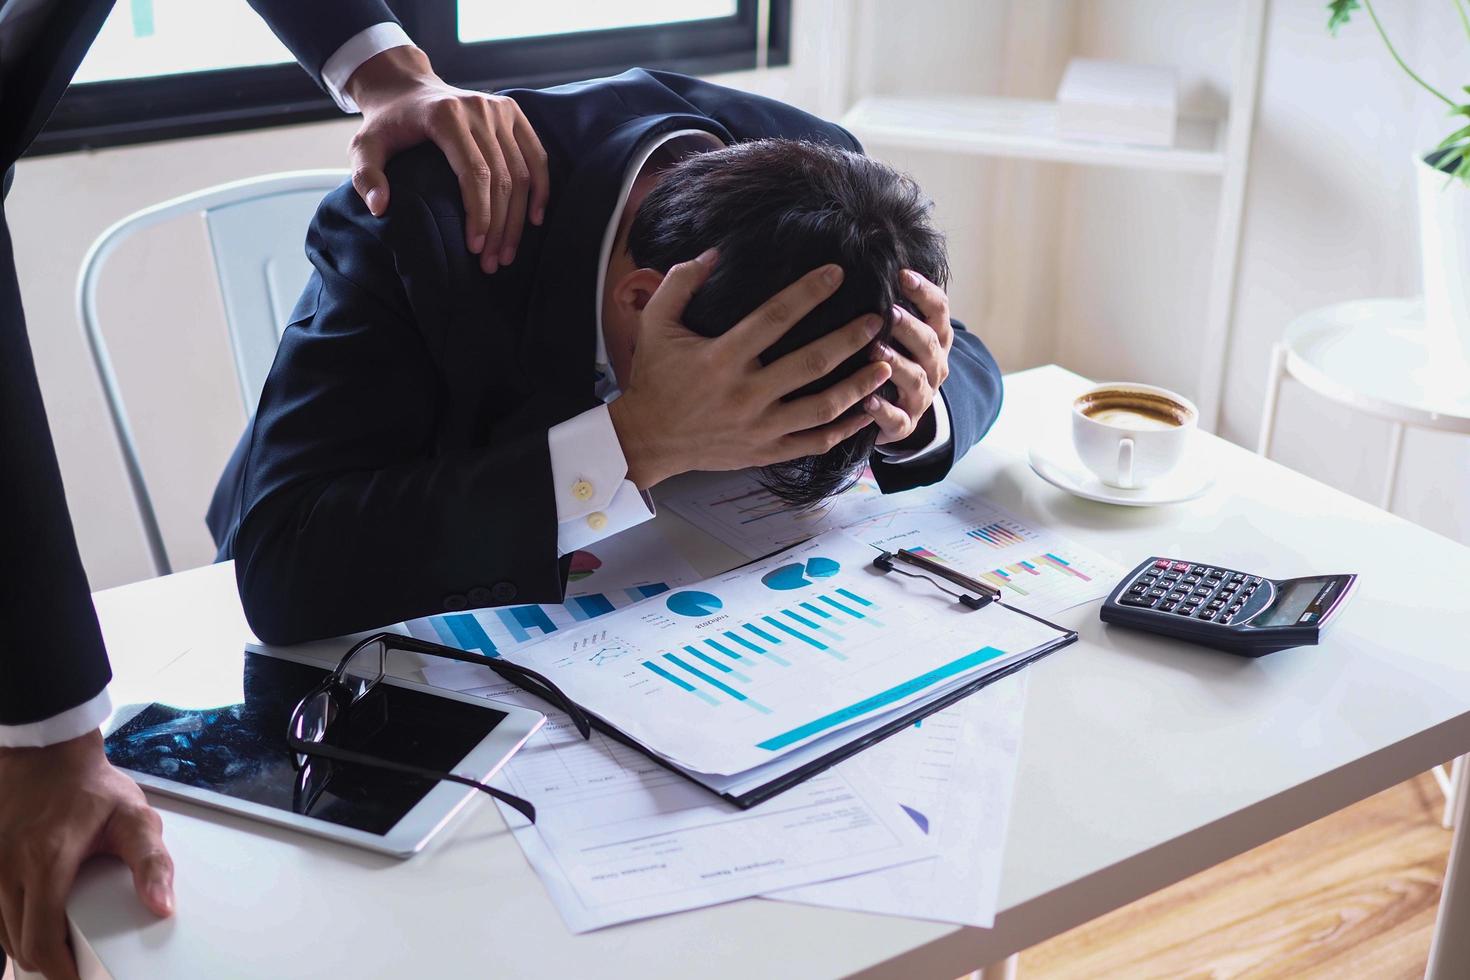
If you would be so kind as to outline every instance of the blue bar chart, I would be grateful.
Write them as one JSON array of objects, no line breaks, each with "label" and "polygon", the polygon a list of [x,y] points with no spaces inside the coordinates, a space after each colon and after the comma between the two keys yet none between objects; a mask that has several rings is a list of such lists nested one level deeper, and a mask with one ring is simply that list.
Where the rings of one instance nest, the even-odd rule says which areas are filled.
[{"label": "blue bar chart", "polygon": [[491,658],[499,657],[504,650],[526,644],[574,626],[612,613],[618,609],[668,592],[670,588],[667,583],[656,582],[620,589],[571,597],[563,605],[537,604],[494,608],[432,616],[406,622],[405,625],[412,636]]},{"label": "blue bar chart", "polygon": [[[735,703],[765,715],[772,710],[748,694],[757,665],[790,669],[802,656],[818,654],[845,663],[850,657],[839,647],[849,637],[836,628],[848,624],[861,624],[869,629],[881,629],[883,624],[861,609],[875,609],[875,601],[845,588],[836,589],[754,617],[731,630],[682,645],[681,652],[661,652],[661,660],[645,660],[641,665],[652,675],[714,707]],[[679,592],[670,597],[670,607],[680,605],[673,600],[688,595],[688,616],[705,615],[723,607],[723,602],[707,592]],[[787,584],[766,587],[789,592]],[[772,648],[786,646],[785,656]]]}]

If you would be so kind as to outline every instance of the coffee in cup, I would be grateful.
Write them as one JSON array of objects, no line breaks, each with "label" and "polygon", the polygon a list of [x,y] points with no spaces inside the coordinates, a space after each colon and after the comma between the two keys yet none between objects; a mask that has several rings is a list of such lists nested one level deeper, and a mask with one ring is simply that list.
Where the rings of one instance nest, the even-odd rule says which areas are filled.
[{"label": "coffee in cup", "polygon": [[1144,384],[1111,382],[1094,386],[1074,399],[1072,410],[1072,430],[1074,445],[1081,461],[1107,485],[1123,489],[1141,489],[1171,472],[1180,462],[1197,425],[1199,410],[1185,397],[1167,389]]}]

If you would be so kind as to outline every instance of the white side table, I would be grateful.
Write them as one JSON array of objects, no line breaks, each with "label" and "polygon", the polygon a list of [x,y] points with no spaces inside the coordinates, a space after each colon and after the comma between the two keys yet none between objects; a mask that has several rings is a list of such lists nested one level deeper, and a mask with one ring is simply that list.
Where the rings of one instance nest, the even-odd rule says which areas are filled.
[{"label": "white side table", "polygon": [[[1335,304],[1303,314],[1288,326],[1282,339],[1274,346],[1257,449],[1262,456],[1269,454],[1281,383],[1289,375],[1318,394],[1393,424],[1385,482],[1379,504],[1391,511],[1406,427],[1470,434],[1470,365],[1427,344],[1422,301],[1414,299],[1366,299]],[[1463,756],[1431,772],[1447,798],[1442,823],[1451,827],[1455,789],[1469,757]]]}]

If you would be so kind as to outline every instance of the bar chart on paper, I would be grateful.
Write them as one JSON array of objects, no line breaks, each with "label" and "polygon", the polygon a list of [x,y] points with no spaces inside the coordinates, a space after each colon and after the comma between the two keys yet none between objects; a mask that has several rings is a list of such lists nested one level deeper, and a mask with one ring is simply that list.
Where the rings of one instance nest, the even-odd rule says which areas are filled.
[{"label": "bar chart on paper", "polygon": [[849,529],[885,551],[904,550],[945,563],[1000,588],[1007,602],[1038,615],[1046,615],[1106,596],[1124,571],[1116,563],[1060,536],[1034,526],[984,500],[953,497],[937,506],[899,511],[889,519],[869,519]]},{"label": "bar chart on paper", "polygon": [[[836,533],[821,536],[778,556],[733,571],[689,589],[679,589],[519,652],[513,658],[543,672],[574,700],[655,751],[697,773],[742,773],[794,748],[887,713],[999,666],[1056,638],[1056,630],[1000,607],[971,615],[944,593],[876,573],[870,568],[872,549],[853,537]],[[965,629],[956,629],[956,616],[965,616]]]},{"label": "bar chart on paper", "polygon": [[406,622],[409,632],[416,637],[494,658],[503,650],[524,644],[647,598],[667,592],[671,586],[659,581],[606,593],[592,593],[571,597],[562,605],[538,604],[493,608],[432,616]]},{"label": "bar chart on paper", "polygon": [[691,567],[671,552],[659,531],[651,525],[644,525],[597,544],[597,553],[587,550],[573,552],[569,560],[568,586],[571,593],[563,604],[535,604],[489,608],[429,616],[404,623],[411,636],[494,658],[511,649],[573,627],[666,592],[696,575]]}]

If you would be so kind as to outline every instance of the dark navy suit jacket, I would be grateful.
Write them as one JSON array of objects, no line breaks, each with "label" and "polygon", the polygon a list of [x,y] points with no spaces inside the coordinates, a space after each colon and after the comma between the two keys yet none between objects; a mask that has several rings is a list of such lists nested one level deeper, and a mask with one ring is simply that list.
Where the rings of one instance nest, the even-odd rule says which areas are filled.
[{"label": "dark navy suit jacket", "polygon": [[[77,548],[30,349],[4,208],[0,205],[0,456],[6,471],[0,482],[0,724],[19,725],[43,720],[91,700],[108,684],[111,674],[85,574]],[[43,126],[113,5],[112,0],[52,0],[27,44],[8,51],[0,66],[0,167],[8,193],[10,169]],[[373,24],[394,20],[381,0],[250,0],[318,81],[324,61],[351,36]]]},{"label": "dark navy suit jacket", "polygon": [[[634,69],[619,76],[536,91],[511,90],[547,150],[553,194],[543,227],[527,227],[515,263],[487,277],[465,248],[460,194],[452,170],[432,147],[406,153],[390,164],[391,202],[385,221],[372,218],[349,185],[327,195],[308,232],[307,252],[315,270],[288,326],[256,414],[221,482],[209,520],[223,557],[234,557],[245,611],[258,635],[269,642],[295,642],[471,606],[562,600],[565,583],[547,441],[548,428],[598,404],[594,391],[596,277],[602,240],[635,149],[656,134],[695,127],[729,142],[767,137],[797,138],[861,149],[846,130],[786,105],[676,74]],[[874,469],[885,492],[936,481],[989,428],[999,409],[1002,385],[996,364],[977,337],[959,330],[944,391],[952,419],[953,451],[926,462],[890,466],[875,456]]]}]

